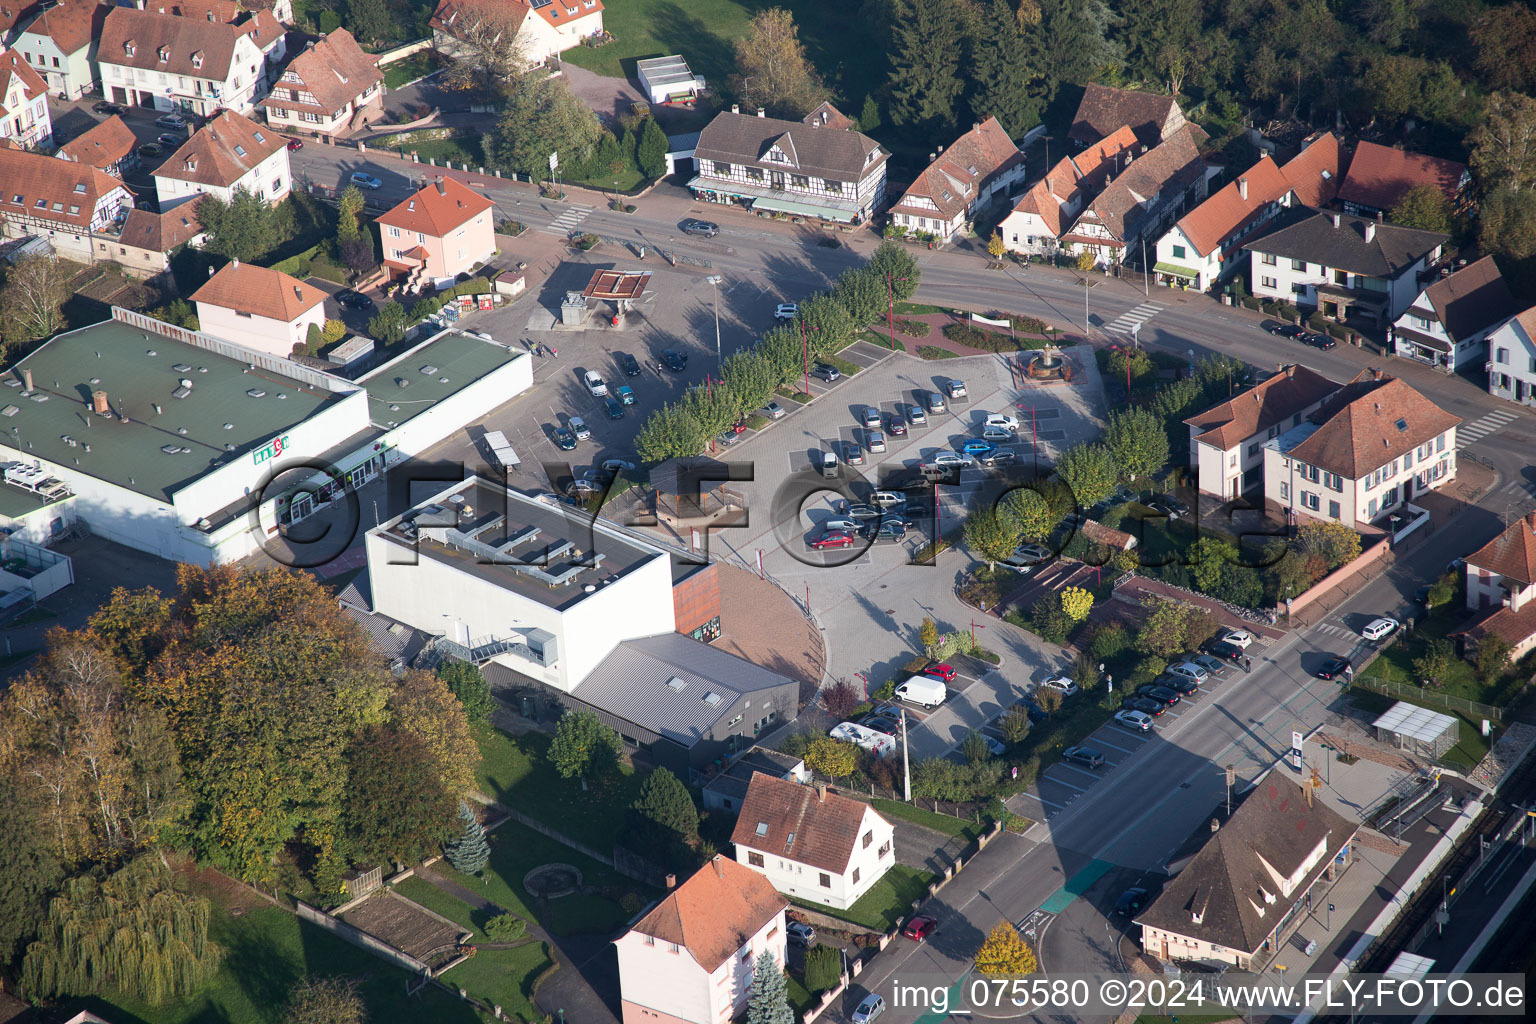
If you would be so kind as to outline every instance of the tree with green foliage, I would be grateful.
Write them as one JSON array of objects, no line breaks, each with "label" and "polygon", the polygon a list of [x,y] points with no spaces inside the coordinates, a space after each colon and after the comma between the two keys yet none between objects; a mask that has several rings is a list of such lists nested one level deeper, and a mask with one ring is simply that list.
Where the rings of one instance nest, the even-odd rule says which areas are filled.
[{"label": "tree with green foliage", "polygon": [[960,749],[962,755],[968,763],[975,764],[989,759],[992,755],[985,737],[979,732],[972,728],[963,738]]},{"label": "tree with green foliage", "polygon": [[832,291],[832,296],[846,311],[853,325],[864,326],[883,318],[887,312],[891,295],[885,275],[868,266],[852,268],[841,274]]},{"label": "tree with green foliage", "polygon": [[1472,25],[1469,32],[1474,65],[1487,88],[1495,90],[1508,90],[1528,93],[1536,89],[1536,10],[1518,3],[1507,3],[1486,9]]},{"label": "tree with green foliage", "polygon": [[499,167],[542,180],[550,178],[549,158],[552,153],[558,154],[559,164],[568,171],[587,165],[605,133],[595,114],[572,91],[563,78],[536,78],[522,81],[504,100],[500,121],[485,135],[483,144],[488,160]]},{"label": "tree with green foliage", "polygon": [[1466,139],[1472,169],[1487,192],[1506,186],[1513,192],[1527,191],[1536,181],[1536,98],[1508,91],[1495,93],[1487,99],[1481,121]]},{"label": "tree with green foliage", "polygon": [[591,168],[594,173],[609,175],[617,175],[623,171],[625,162],[620,142],[610,131],[604,130],[601,134],[594,154],[591,161]]},{"label": "tree with green foliage", "polygon": [[1536,188],[1519,190],[1508,184],[1495,187],[1485,195],[1478,211],[1478,243],[1481,250],[1516,260],[1524,260],[1536,254]]},{"label": "tree with green foliage", "polygon": [[1436,688],[1444,682],[1444,677],[1455,661],[1455,652],[1451,641],[1443,636],[1430,639],[1422,654],[1412,660],[1412,667],[1415,675],[1427,688]]},{"label": "tree with green foliage", "polygon": [[1113,454],[1105,445],[1094,442],[1082,442],[1063,452],[1058,460],[1057,471],[1070,489],[1075,506],[1081,508],[1091,507],[1112,494],[1119,482],[1119,467]]},{"label": "tree with green foliage", "polygon": [[304,977],[290,990],[288,1004],[283,1017],[283,1024],[366,1024],[367,1018],[366,1006],[354,981],[340,977],[311,977]]},{"label": "tree with green foliage", "polygon": [[645,818],[685,839],[697,836],[699,820],[698,811],[686,786],[666,767],[657,767],[645,780],[633,808]]},{"label": "tree with green foliage", "polygon": [[898,302],[910,299],[918,289],[922,276],[921,267],[910,249],[889,240],[883,240],[870,257],[866,267],[880,282],[888,287],[892,298]]},{"label": "tree with green foliage", "polygon": [[1333,571],[1351,562],[1361,554],[1362,548],[1360,535],[1344,523],[1335,521],[1311,521],[1301,526],[1297,532],[1297,547],[1304,553],[1320,557],[1324,562],[1327,571]]},{"label": "tree with green foliage", "polygon": [[484,926],[484,930],[488,937],[497,942],[513,942],[523,937],[526,932],[527,921],[515,914],[503,912],[491,917]]},{"label": "tree with green foliage", "polygon": [[1010,520],[1024,540],[1038,542],[1049,536],[1065,515],[1065,511],[1048,496],[1045,482],[1032,486],[1019,487],[1008,492],[1002,500],[1002,506],[1007,509]]},{"label": "tree with green foliage", "polygon": [[936,622],[932,616],[925,616],[922,621],[919,632],[919,642],[927,657],[934,658],[932,653],[937,647],[940,635]]},{"label": "tree with green foliage", "polygon": [[187,998],[209,983],[218,968],[223,950],[208,938],[209,900],[185,893],[156,853],[143,853],[103,879],[90,874],[70,879],[52,903],[37,940],[29,945],[22,966],[22,982],[29,994],[38,998],[118,994],[156,1006]]},{"label": "tree with green foliage", "polygon": [[738,73],[731,85],[747,109],[764,108],[770,116],[799,119],[824,99],[828,93],[808,59],[792,14],[782,7],[771,7],[754,15],[745,34],[734,42],[735,63]]},{"label": "tree with green foliage", "polygon": [[1154,81],[1168,69],[1159,59],[1164,52],[1188,52],[1201,30],[1202,14],[1200,0],[1119,0],[1114,35],[1124,49],[1126,70],[1146,82]]},{"label": "tree with green foliage", "polygon": [[1509,641],[1496,633],[1486,632],[1476,639],[1474,646],[1473,664],[1479,680],[1485,683],[1492,683],[1498,681],[1508,669],[1513,648]]},{"label": "tree with green foliage", "polygon": [[271,251],[280,241],[278,218],[273,207],[243,186],[236,189],[227,203],[215,196],[207,195],[196,201],[196,215],[207,236],[203,247],[206,251],[232,259],[251,262]]},{"label": "tree with green foliage", "polygon": [[769,359],[757,349],[743,349],[725,359],[722,369],[722,376],[726,388],[734,401],[734,408],[738,416],[752,414],[772,399],[776,388],[782,383]]},{"label": "tree with green foliage", "polygon": [[1133,481],[1140,477],[1150,477],[1167,465],[1170,453],[1169,439],[1162,422],[1153,412],[1143,408],[1129,407],[1114,411],[1110,415],[1104,443],[1113,459],[1118,463],[1127,480]]},{"label": "tree with green foliage", "polygon": [[1042,50],[1045,70],[1052,96],[1063,85],[1086,83],[1096,80],[1101,72],[1119,59],[1120,49],[1107,38],[1113,15],[1103,0],[1040,0],[1040,38],[1050,41]]},{"label": "tree with green foliage", "polygon": [[649,416],[639,432],[635,441],[636,453],[646,462],[655,463],[678,457],[696,456],[704,450],[710,436],[696,419],[677,402],[657,410]]},{"label": "tree with green foliage", "polygon": [[617,732],[603,723],[594,712],[567,710],[558,722],[554,738],[549,747],[548,759],[563,779],[580,778],[584,790],[589,781],[598,781],[617,772],[623,751],[622,740]]},{"label": "tree with green foliage", "polygon": [[359,43],[376,45],[393,37],[393,16],[384,0],[347,0],[347,26]]},{"label": "tree with green foliage", "polygon": [[465,875],[476,875],[484,868],[489,859],[490,851],[483,825],[468,804],[461,800],[459,806],[459,819],[461,830],[459,837],[445,850],[445,856],[454,869]]},{"label": "tree with green foliage", "polygon": [[1033,973],[1039,968],[1036,957],[1015,927],[1007,921],[1001,921],[990,932],[976,953],[974,960],[977,971],[984,976],[1002,976],[1025,975]]},{"label": "tree with green foliage", "polygon": [[1018,15],[1009,0],[991,0],[981,19],[984,30],[971,42],[970,76],[974,84],[971,106],[975,122],[994,116],[1012,140],[1020,138],[1038,122],[1045,86],[1040,74],[1040,54],[1037,34],[1023,31]]},{"label": "tree with green foliage", "polygon": [[1012,520],[1004,504],[985,502],[966,516],[964,524],[964,534],[966,545],[975,555],[988,563],[988,570],[992,569],[996,563],[1005,561],[1012,556],[1019,542],[1020,535],[1017,526]]},{"label": "tree with green foliage", "polygon": [[798,321],[803,322],[807,330],[812,355],[836,353],[852,339],[856,325],[849,315],[848,311],[833,295],[826,293],[817,293],[799,302]]},{"label": "tree with green foliage", "polygon": [[1075,624],[1086,619],[1094,604],[1094,597],[1092,593],[1081,587],[1066,587],[1060,592],[1063,611],[1069,620]]},{"label": "tree with green foliage", "polygon": [[1063,608],[1060,592],[1055,590],[1048,590],[1034,601],[1030,609],[1030,622],[1035,631],[1045,640],[1060,645],[1065,645],[1073,624]]},{"label": "tree with green foliage", "polygon": [[515,14],[516,8],[489,6],[477,10],[474,20],[460,19],[454,26],[454,53],[442,77],[445,87],[455,91],[479,93],[484,96],[514,97],[527,90],[529,73],[528,62],[521,24],[526,8]]},{"label": "tree with green foliage", "polygon": [[1010,745],[1021,742],[1029,732],[1030,724],[1027,710],[1023,706],[1015,704],[1006,711],[998,720],[997,724],[999,729],[1002,733],[1004,742]]},{"label": "tree with green foliage", "polygon": [[339,200],[337,227],[337,237],[339,242],[344,243],[359,237],[360,231],[360,220],[365,208],[365,198],[357,185],[349,185],[340,195]]},{"label": "tree with green foliage", "polygon": [[1208,534],[1199,537],[1190,548],[1187,555],[1191,576],[1197,589],[1212,594],[1219,586],[1225,566],[1235,564],[1238,559],[1238,551],[1234,545],[1219,536]]},{"label": "tree with green foliage", "polygon": [[384,305],[377,314],[370,319],[368,326],[369,333],[373,338],[386,345],[398,344],[403,339],[407,329],[407,317],[403,306],[397,301],[391,300]]},{"label": "tree with green foliage", "polygon": [[822,736],[814,740],[804,755],[806,765],[813,771],[832,779],[844,778],[852,774],[857,765],[858,755],[858,747],[852,743],[836,739],[829,736]]},{"label": "tree with green foliage", "polygon": [[940,0],[899,0],[893,34],[894,48],[890,55],[891,73],[888,86],[890,118],[893,124],[906,129],[916,138],[953,137],[960,116],[959,106],[964,87],[960,72],[960,62],[964,48],[960,24],[953,5]]},{"label": "tree with green foliage", "polygon": [[431,753],[418,737],[389,726],[376,725],[365,728],[347,752],[347,796],[343,818],[352,861],[362,864],[415,863],[436,851],[452,833],[456,809],[455,797],[445,787]]},{"label": "tree with green foliage", "polygon": [[1154,598],[1143,601],[1143,607],[1147,612],[1136,635],[1135,648],[1141,653],[1153,655],[1166,659],[1190,647],[1192,620],[1196,613],[1195,607],[1186,603],[1162,598]]},{"label": "tree with green foliage", "polygon": [[869,133],[879,128],[882,122],[879,107],[875,96],[872,92],[866,96],[858,120],[858,127],[862,132]]},{"label": "tree with green foliage", "polygon": [[47,912],[47,898],[64,876],[64,866],[48,829],[42,792],[17,777],[21,768],[8,760],[0,761],[0,852],[0,863],[6,866],[0,873],[0,964],[8,964],[40,927]]},{"label": "tree with green foliage", "polygon": [[766,950],[755,960],[753,977],[749,988],[746,1024],[794,1024],[795,1015],[788,1001],[787,982],[784,973],[779,966],[772,951]]},{"label": "tree with green foliage", "polygon": [[814,994],[831,989],[839,983],[842,967],[842,955],[840,950],[830,945],[816,945],[807,950],[804,959],[804,984],[807,991]]},{"label": "tree with green foliage", "polygon": [[470,724],[477,726],[488,722],[495,703],[489,685],[479,667],[472,663],[449,659],[437,668],[436,675],[441,679],[461,705]]},{"label": "tree with green foliage", "polygon": [[666,172],[666,155],[669,149],[669,144],[665,133],[655,118],[646,118],[636,148],[636,161],[640,171],[648,179],[654,180],[662,177]]}]

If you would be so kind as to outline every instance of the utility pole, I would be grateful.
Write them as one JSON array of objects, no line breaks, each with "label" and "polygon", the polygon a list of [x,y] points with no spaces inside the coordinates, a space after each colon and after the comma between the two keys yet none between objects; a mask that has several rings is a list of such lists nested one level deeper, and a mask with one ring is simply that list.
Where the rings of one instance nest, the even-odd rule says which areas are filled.
[{"label": "utility pole", "polygon": [[901,714],[902,746],[903,772],[903,801],[911,803],[911,794],[907,723],[907,716],[903,707]]},{"label": "utility pole", "polygon": [[1147,265],[1145,238],[1144,233],[1140,239],[1143,264],[1144,290],[1144,296],[1149,296],[1149,273],[1150,269]]},{"label": "utility pole", "polygon": [[706,280],[714,287],[714,314],[716,341],[717,363],[717,371],[723,375],[720,328],[718,302],[718,288],[723,279],[718,275],[709,275]]},{"label": "utility pole", "polygon": [[1227,764],[1225,770],[1225,777],[1227,797],[1226,802],[1227,815],[1230,819],[1231,811],[1231,802],[1232,792],[1235,781],[1235,764]]}]

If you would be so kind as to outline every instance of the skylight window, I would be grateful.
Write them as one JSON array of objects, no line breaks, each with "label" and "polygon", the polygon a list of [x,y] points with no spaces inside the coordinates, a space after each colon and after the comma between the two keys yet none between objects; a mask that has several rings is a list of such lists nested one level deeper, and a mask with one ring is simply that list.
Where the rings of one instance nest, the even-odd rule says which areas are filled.
[{"label": "skylight window", "polygon": [[722,698],[716,693],[712,691],[706,693],[702,699],[707,705],[716,706],[722,702]]},{"label": "skylight window", "polygon": [[759,822],[756,827],[755,834],[759,837],[766,837],[768,830],[768,824],[765,822]]},{"label": "skylight window", "polygon": [[237,144],[233,147],[236,154],[242,158],[246,156],[246,151],[243,145]]},{"label": "skylight window", "polygon": [[1395,422],[1396,429],[1400,432],[1404,432],[1409,428],[1405,418],[1400,418]]},{"label": "skylight window", "polygon": [[85,183],[79,183],[74,186],[74,192],[77,194],[83,194],[87,191]]},{"label": "skylight window", "polygon": [[672,677],[666,684],[669,688],[677,692],[681,692],[686,687],[686,682],[678,677]]},{"label": "skylight window", "polygon": [[264,138],[263,134],[259,131],[254,131],[253,134],[254,139],[259,143],[264,143]]}]

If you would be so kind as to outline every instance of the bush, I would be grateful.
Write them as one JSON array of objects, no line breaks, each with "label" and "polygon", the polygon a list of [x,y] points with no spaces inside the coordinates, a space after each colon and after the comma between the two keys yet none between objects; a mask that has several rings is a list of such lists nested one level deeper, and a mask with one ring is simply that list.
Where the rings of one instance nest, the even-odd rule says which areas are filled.
[{"label": "bush", "polygon": [[831,989],[837,985],[840,979],[841,967],[841,952],[833,946],[818,945],[805,952],[804,983],[806,990],[813,994]]},{"label": "bush", "polygon": [[523,937],[526,930],[526,922],[521,918],[509,913],[501,913],[492,917],[485,923],[484,930],[486,935],[494,941],[501,942],[512,942]]},{"label": "bush", "polygon": [[906,335],[919,338],[928,336],[931,332],[931,325],[926,321],[907,319],[896,319],[896,327],[899,332]]},{"label": "bush", "polygon": [[846,679],[841,679],[823,692],[823,705],[829,713],[841,719],[849,716],[860,702],[859,694]]},{"label": "bush", "polygon": [[1131,647],[1132,639],[1130,632],[1121,624],[1113,623],[1102,626],[1095,630],[1088,646],[1088,651],[1094,659],[1101,662],[1114,658]]},{"label": "bush", "polygon": [[918,346],[916,353],[920,359],[931,361],[957,358],[958,354],[946,349],[929,345]]}]

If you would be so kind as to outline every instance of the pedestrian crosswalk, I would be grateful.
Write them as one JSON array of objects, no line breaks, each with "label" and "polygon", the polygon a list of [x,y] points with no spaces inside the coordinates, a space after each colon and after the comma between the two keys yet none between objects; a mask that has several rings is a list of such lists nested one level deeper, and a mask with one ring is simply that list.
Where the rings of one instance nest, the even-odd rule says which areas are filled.
[{"label": "pedestrian crosswalk", "polygon": [[1344,626],[1338,624],[1326,622],[1317,623],[1312,629],[1337,637],[1358,638],[1358,634]]},{"label": "pedestrian crosswalk", "polygon": [[1105,325],[1105,331],[1110,332],[1128,334],[1136,327],[1153,317],[1166,306],[1153,302],[1144,302]]},{"label": "pedestrian crosswalk", "polygon": [[1457,428],[1458,447],[1463,447],[1503,428],[1518,418],[1512,411],[1498,409],[1468,423],[1464,423]]},{"label": "pedestrian crosswalk", "polygon": [[1522,480],[1513,480],[1500,489],[1500,493],[1513,497],[1525,496],[1536,500],[1536,483]]},{"label": "pedestrian crosswalk", "polygon": [[565,211],[549,225],[538,229],[542,232],[560,236],[566,236],[591,214],[595,208],[579,204],[570,204]]}]

